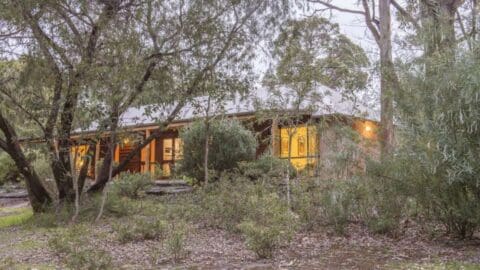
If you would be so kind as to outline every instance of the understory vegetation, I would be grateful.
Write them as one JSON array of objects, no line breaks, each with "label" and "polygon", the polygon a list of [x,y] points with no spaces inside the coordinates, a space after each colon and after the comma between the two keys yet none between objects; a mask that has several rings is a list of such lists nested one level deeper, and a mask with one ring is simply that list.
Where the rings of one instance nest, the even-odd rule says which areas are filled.
[{"label": "understory vegetation", "polygon": [[[386,234],[391,237],[402,237],[405,221],[422,222],[426,233],[432,233],[438,224],[436,219],[418,202],[404,182],[383,177],[385,172],[371,164],[368,175],[356,176],[346,180],[320,180],[314,177],[299,176],[292,182],[291,205],[286,200],[286,187],[279,181],[263,181],[261,177],[252,177],[252,171],[261,176],[269,175],[284,168],[284,164],[278,160],[271,162],[277,166],[261,166],[268,160],[273,161],[272,156],[256,162],[245,163],[238,169],[223,173],[218,180],[207,187],[196,187],[193,192],[183,195],[160,197],[131,196],[132,192],[125,192],[122,181],[114,182],[107,195],[102,226],[108,226],[111,236],[108,241],[124,246],[142,242],[153,243],[148,255],[152,265],[162,264],[167,260],[176,264],[189,256],[188,243],[199,229],[219,230],[241,237],[247,247],[259,258],[272,258],[278,250],[291,244],[292,237],[296,234],[327,230],[340,236],[349,235],[349,224],[363,224],[374,234]],[[115,269],[115,263],[110,253],[96,243],[95,237],[107,237],[100,232],[94,232],[92,226],[100,208],[101,197],[95,196],[83,200],[77,220],[72,224],[73,207],[66,207],[36,214],[23,222],[26,227],[48,229],[48,247],[58,255],[62,264],[71,269]],[[125,177],[134,182],[145,182],[143,175],[132,174]],[[133,189],[143,195],[144,189]]]}]

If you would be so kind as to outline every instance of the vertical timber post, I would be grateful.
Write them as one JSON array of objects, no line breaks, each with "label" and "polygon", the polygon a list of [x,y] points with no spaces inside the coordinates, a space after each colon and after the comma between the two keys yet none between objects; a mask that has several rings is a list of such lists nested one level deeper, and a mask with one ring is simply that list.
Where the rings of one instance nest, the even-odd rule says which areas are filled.
[{"label": "vertical timber post", "polygon": [[100,143],[101,140],[99,139],[96,144],[95,155],[94,169],[95,179],[96,180],[98,175],[98,171],[97,168],[99,168],[98,164],[100,157],[101,146]]},{"label": "vertical timber post", "polygon": [[273,120],[272,118],[271,133],[271,152],[273,156],[278,157],[280,156],[279,149],[280,149],[279,145],[280,141],[280,137],[278,123],[278,121],[275,117]]},{"label": "vertical timber post", "polygon": [[[145,148],[145,163],[143,172],[150,172],[150,168],[151,152],[151,141]],[[146,129],[145,134],[145,138],[148,138],[150,135],[150,130],[148,129]]]}]

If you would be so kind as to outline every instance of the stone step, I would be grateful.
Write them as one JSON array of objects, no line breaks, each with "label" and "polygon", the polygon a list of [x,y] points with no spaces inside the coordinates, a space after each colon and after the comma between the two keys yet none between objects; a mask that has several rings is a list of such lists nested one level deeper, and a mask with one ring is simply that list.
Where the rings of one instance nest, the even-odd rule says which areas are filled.
[{"label": "stone step", "polygon": [[183,186],[181,187],[189,186],[186,181],[182,180],[155,180],[154,183],[155,186],[167,187],[174,186]]},{"label": "stone step", "polygon": [[156,195],[177,194],[190,192],[194,189],[193,188],[189,186],[154,186],[147,191],[146,192],[147,194]]},{"label": "stone step", "polygon": [[7,193],[7,192],[4,193],[0,192],[0,198],[5,199],[10,199],[23,198],[27,198],[28,196],[28,194],[26,190],[22,190],[24,191],[19,191]]}]

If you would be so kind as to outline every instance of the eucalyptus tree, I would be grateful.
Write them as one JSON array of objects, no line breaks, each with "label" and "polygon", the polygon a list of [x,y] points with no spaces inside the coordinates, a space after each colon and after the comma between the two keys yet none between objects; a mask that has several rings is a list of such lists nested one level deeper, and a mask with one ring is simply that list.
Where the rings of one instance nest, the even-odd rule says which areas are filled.
[{"label": "eucalyptus tree", "polygon": [[[276,61],[276,67],[270,71],[264,79],[264,83],[270,91],[272,97],[265,106],[274,112],[274,119],[284,122],[289,125],[288,134],[289,139],[288,158],[291,162],[292,139],[297,130],[297,126],[303,122],[303,115],[327,108],[324,99],[333,94],[337,94],[346,98],[351,98],[351,93],[366,86],[368,79],[368,74],[365,69],[369,64],[368,58],[362,48],[355,44],[339,31],[339,26],[322,17],[312,17],[301,20],[291,20],[287,21],[284,28],[280,31],[273,44],[273,55]],[[287,170],[287,188],[289,188],[289,174]],[[285,112],[285,105],[289,110]],[[334,91],[338,93],[329,92]]]},{"label": "eucalyptus tree", "polygon": [[355,9],[346,8],[336,4],[341,1],[321,0],[307,0],[307,2],[318,4],[327,9],[363,17],[367,28],[377,44],[380,54],[380,77],[381,85],[380,94],[381,98],[382,152],[386,158],[393,151],[394,137],[393,121],[394,117],[394,98],[402,95],[401,85],[398,78],[398,73],[394,65],[392,54],[392,10],[396,11],[395,15],[400,28],[406,30],[407,35],[403,36],[401,42],[409,46],[418,47],[423,53],[424,70],[427,76],[431,76],[437,72],[441,73],[440,66],[447,68],[452,63],[458,43],[464,41],[472,48],[472,42],[478,37],[478,5],[477,0],[422,0],[408,1],[386,0],[362,0],[357,2],[360,7]]},{"label": "eucalyptus tree", "polygon": [[[151,87],[148,97],[156,103],[150,105],[150,111],[162,111],[162,116],[158,120],[160,128],[153,132],[133,149],[113,170],[113,176],[119,173],[139,151],[160,135],[164,128],[176,118],[178,114],[189,101],[196,96],[207,93],[211,96],[213,90],[221,95],[222,91],[236,91],[239,82],[246,82],[250,77],[251,62],[256,42],[273,30],[278,17],[286,8],[284,1],[181,1],[165,5],[154,1],[148,4],[139,12],[138,19],[142,34],[158,52],[147,57],[159,66],[159,71],[148,78],[144,76],[139,83],[143,87]],[[96,182],[89,190],[94,191],[101,189],[108,180],[107,174],[100,174]],[[131,105],[135,99],[129,99],[126,105]],[[128,106],[122,106],[124,111]]]},{"label": "eucalyptus tree", "polygon": [[[223,73],[225,82],[246,75],[253,45],[267,31],[274,27],[276,16],[288,8],[284,1],[214,1],[130,1],[126,0],[96,1],[53,0],[47,1],[6,1],[0,1],[0,39],[3,57],[16,58],[22,54],[26,59],[17,80],[2,91],[10,114],[20,114],[37,126],[39,136],[48,147],[59,200],[73,200],[75,196],[70,153],[71,135],[78,127],[87,127],[92,120],[96,120],[98,125],[113,134],[118,127],[119,116],[129,107],[142,101],[142,95],[149,94],[159,106],[153,106],[154,110],[167,109],[159,122],[162,128],[175,119],[186,103],[202,89],[202,84],[215,74]],[[3,110],[2,148],[9,148],[8,153],[13,157],[20,157],[24,154],[16,133],[18,125],[9,121],[9,117]],[[118,174],[133,156],[161,133],[155,132],[134,149],[132,153],[112,170],[112,175]],[[107,156],[96,182],[91,188],[92,191],[101,190],[108,180],[107,168],[112,158]],[[47,195],[42,191],[37,200],[45,203]],[[13,95],[28,90],[30,95]],[[110,147],[115,147],[113,139]]]},{"label": "eucalyptus tree", "polygon": [[399,90],[400,86],[397,74],[394,67],[392,53],[391,11],[390,10],[391,0],[380,0],[377,7],[376,1],[364,0],[359,1],[360,9],[355,9],[343,8],[335,4],[328,0],[307,0],[307,2],[319,4],[328,9],[363,17],[366,27],[374,38],[380,52],[380,89],[381,121],[381,139],[380,137],[382,158],[388,158],[393,149],[394,141],[393,109],[393,103],[395,92]]}]

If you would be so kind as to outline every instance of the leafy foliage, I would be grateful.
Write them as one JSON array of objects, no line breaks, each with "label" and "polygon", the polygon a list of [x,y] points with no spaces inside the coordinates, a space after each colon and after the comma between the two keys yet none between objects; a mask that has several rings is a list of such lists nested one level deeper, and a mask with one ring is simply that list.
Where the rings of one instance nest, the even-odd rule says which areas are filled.
[{"label": "leafy foliage", "polygon": [[118,239],[121,243],[125,243],[135,241],[146,240],[159,239],[163,239],[167,234],[167,224],[165,221],[158,218],[145,218],[140,217],[135,219],[134,223],[127,222],[124,224],[120,224],[115,227],[117,234]]},{"label": "leafy foliage", "polygon": [[173,261],[177,261],[182,258],[187,254],[185,249],[186,245],[187,229],[188,230],[187,226],[183,223],[179,222],[171,222],[169,226],[168,234],[166,240],[166,248],[172,257]]},{"label": "leafy foliage", "polygon": [[[430,217],[445,224],[447,230],[461,237],[470,237],[480,225],[480,188],[479,181],[480,165],[478,155],[480,148],[478,141],[480,134],[479,124],[480,108],[480,99],[478,91],[480,84],[478,78],[480,72],[478,56],[468,53],[462,53],[454,64],[447,67],[445,62],[436,58],[435,67],[444,72],[431,74],[427,78],[413,71],[404,73],[404,77],[411,83],[406,83],[405,92],[397,97],[402,118],[402,141],[398,160],[401,176],[409,184],[410,192]],[[395,176],[398,170],[386,176]]]},{"label": "leafy foliage", "polygon": [[288,170],[290,173],[290,177],[293,178],[296,176],[296,169],[287,160],[278,158],[270,155],[264,155],[253,161],[239,163],[239,172],[244,176],[252,180],[256,181],[260,181],[272,183],[280,183],[285,177],[287,171],[287,166],[290,167]]},{"label": "leafy foliage", "polygon": [[369,61],[362,48],[352,42],[344,35],[340,33],[338,25],[330,22],[327,19],[319,17],[311,17],[301,20],[291,20],[287,22],[285,27],[275,41],[275,45],[274,54],[280,56],[280,61],[276,71],[277,76],[279,81],[288,85],[295,85],[307,88],[320,84],[335,88],[351,90],[360,89],[366,86],[368,74],[361,69],[368,65]]},{"label": "leafy foliage", "polygon": [[6,183],[17,182],[18,182],[20,178],[20,174],[13,161],[8,155],[2,152],[0,152],[0,185],[2,185]]},{"label": "leafy foliage", "polygon": [[98,248],[91,247],[84,236],[86,232],[86,228],[80,224],[76,226],[56,233],[48,242],[49,247],[61,255],[67,267],[73,269],[112,269],[112,258],[107,252]]},{"label": "leafy foliage", "polygon": [[[255,154],[257,142],[252,132],[242,126],[240,122],[228,120],[210,122],[209,155],[209,170],[220,172],[235,169],[240,161],[249,161],[255,159]],[[205,127],[202,122],[196,122],[191,125],[181,132],[181,137],[183,140],[183,145],[184,157],[180,165],[179,172],[189,177],[192,177],[198,180],[203,180],[204,174],[203,162],[204,160]]]},{"label": "leafy foliage", "polygon": [[247,198],[247,208],[250,210],[243,222],[237,225],[241,232],[245,235],[247,247],[253,251],[261,258],[269,258],[273,255],[273,251],[282,244],[286,243],[290,240],[295,228],[295,220],[293,214],[276,193],[268,193],[264,194],[260,193],[255,195],[251,195]]},{"label": "leafy foliage", "polygon": [[133,173],[127,172],[120,174],[119,178],[114,180],[112,187],[113,191],[117,193],[120,197],[121,196],[127,197],[133,199],[137,199],[143,195],[144,193],[153,183],[149,174]]}]

